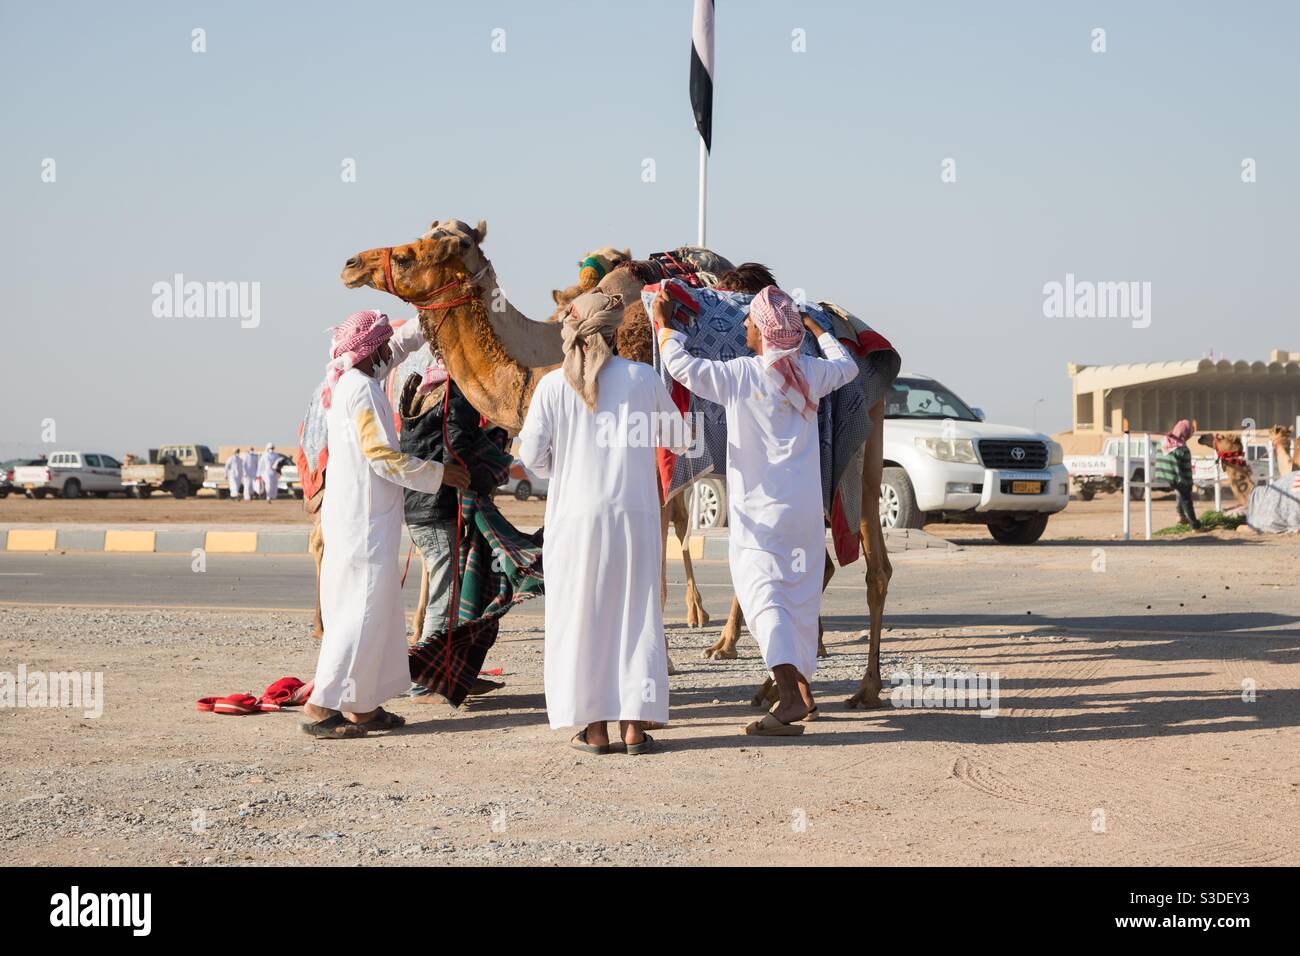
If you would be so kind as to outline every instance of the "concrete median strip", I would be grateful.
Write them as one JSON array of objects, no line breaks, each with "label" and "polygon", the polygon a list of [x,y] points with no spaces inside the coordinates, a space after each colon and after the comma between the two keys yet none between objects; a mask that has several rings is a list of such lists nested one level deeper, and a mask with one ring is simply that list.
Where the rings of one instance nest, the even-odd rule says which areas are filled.
[{"label": "concrete median strip", "polygon": [[53,529],[44,530],[14,529],[7,534],[6,549],[10,551],[48,551],[56,549],[57,532]]},{"label": "concrete median strip", "polygon": [[[124,553],[188,554],[200,548],[211,554],[245,554],[288,555],[308,553],[309,528],[295,525],[244,529],[205,530],[192,526],[145,528],[99,528],[76,525],[54,528],[0,527],[0,550],[31,552],[76,551]],[[921,550],[956,551],[958,546],[920,530],[892,530],[885,533],[887,546],[890,552]],[[728,556],[728,536],[725,529],[693,533],[687,542],[691,560],[726,560]],[[681,562],[682,546],[671,533],[665,544],[666,560]],[[411,544],[404,529],[400,557],[404,558]],[[525,533],[536,529],[521,528]]]},{"label": "concrete median strip", "polygon": [[[128,552],[151,553],[155,551],[156,535],[155,531],[109,530],[103,533],[104,537],[102,547],[105,552]],[[75,549],[75,545],[67,545],[70,549]],[[60,546],[65,547],[61,539]],[[61,532],[60,539],[64,536]]]},{"label": "concrete median strip", "polygon": [[251,531],[208,531],[205,538],[204,549],[209,553],[255,553],[258,549],[258,539],[261,532]]}]

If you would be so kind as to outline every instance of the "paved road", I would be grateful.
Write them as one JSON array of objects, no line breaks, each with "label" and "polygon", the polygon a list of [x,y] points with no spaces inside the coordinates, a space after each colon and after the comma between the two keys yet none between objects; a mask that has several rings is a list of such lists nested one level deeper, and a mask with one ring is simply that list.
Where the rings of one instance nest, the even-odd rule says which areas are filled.
[{"label": "paved road", "polygon": [[[1092,546],[974,547],[954,554],[896,555],[886,625],[896,628],[1024,627],[1121,634],[1176,634],[1265,630],[1295,636],[1298,623],[1290,574],[1297,557],[1292,549],[1256,553],[1258,549],[1204,541],[1197,546],[1107,547],[1105,571],[1097,574],[1098,549]],[[41,554],[0,553],[0,604],[19,604],[311,610],[314,597],[312,562],[308,556],[208,555],[206,571],[196,574],[187,555]],[[828,628],[847,631],[865,627],[866,603],[859,564],[833,578],[824,602]],[[720,626],[732,594],[727,563],[703,560],[694,565],[707,609]],[[681,565],[670,565],[669,622],[685,618]],[[404,591],[408,608],[414,605],[419,583],[413,571]],[[542,600],[523,605],[514,616],[541,614]]]}]

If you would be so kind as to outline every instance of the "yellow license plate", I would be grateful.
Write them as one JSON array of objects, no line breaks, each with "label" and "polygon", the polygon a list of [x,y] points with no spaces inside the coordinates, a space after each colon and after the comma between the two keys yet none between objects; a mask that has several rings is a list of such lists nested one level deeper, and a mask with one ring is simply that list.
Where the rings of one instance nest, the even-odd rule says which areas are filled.
[{"label": "yellow license plate", "polygon": [[27,483],[23,485],[24,489],[32,489],[35,487],[33,483]]},{"label": "yellow license plate", "polygon": [[1011,494],[1037,494],[1041,493],[1042,487],[1042,482],[1036,481],[1013,481],[1011,484]]}]

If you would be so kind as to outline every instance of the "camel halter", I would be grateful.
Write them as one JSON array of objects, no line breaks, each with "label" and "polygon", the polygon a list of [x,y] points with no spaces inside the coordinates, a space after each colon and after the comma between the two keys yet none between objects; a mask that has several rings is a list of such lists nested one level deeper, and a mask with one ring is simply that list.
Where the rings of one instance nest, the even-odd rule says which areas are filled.
[{"label": "camel halter", "polygon": [[[435,328],[432,337],[435,341],[452,308],[473,302],[479,295],[477,283],[490,270],[490,263],[485,260],[484,267],[467,280],[464,273],[458,273],[453,280],[436,289],[420,300],[401,295],[396,289],[392,274],[392,246],[384,248],[382,255],[385,289],[389,293],[421,310],[442,311],[446,313]],[[444,665],[444,680],[449,688],[452,668],[452,637],[458,619],[461,596],[460,546],[463,530],[463,492],[457,488],[457,513],[455,534],[452,547],[452,585],[448,613],[446,637],[446,655]],[[443,408],[443,446],[461,466],[468,470],[466,463],[451,445],[448,433],[449,404],[452,380],[449,374],[444,393]],[[456,297],[443,301],[437,301],[442,294],[464,284],[468,290]],[[414,547],[413,543],[407,557],[407,568],[403,573],[403,586]]]},{"label": "camel halter", "polygon": [[402,295],[396,289],[392,274],[392,257],[393,247],[385,247],[382,253],[385,291],[420,309],[436,310],[446,310],[473,301],[477,291],[475,285],[488,269],[487,264],[468,281],[470,288],[460,296],[444,301],[436,301],[440,295],[462,284],[465,278],[464,273],[458,273],[456,278],[428,294],[422,301]]}]

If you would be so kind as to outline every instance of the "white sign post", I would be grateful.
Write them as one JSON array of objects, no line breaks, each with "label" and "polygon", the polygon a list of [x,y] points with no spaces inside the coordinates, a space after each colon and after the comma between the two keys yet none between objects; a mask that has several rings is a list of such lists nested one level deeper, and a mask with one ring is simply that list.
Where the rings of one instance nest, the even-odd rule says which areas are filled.
[{"label": "white sign post", "polygon": [[1130,540],[1130,513],[1129,508],[1131,484],[1130,449],[1129,435],[1127,430],[1124,434],[1124,447],[1122,459],[1122,493],[1123,527],[1122,540],[1126,541]]},{"label": "white sign post", "polygon": [[1151,466],[1151,443],[1149,434],[1143,434],[1144,498],[1144,514],[1145,540],[1151,541],[1151,508],[1152,486],[1153,482]]}]

